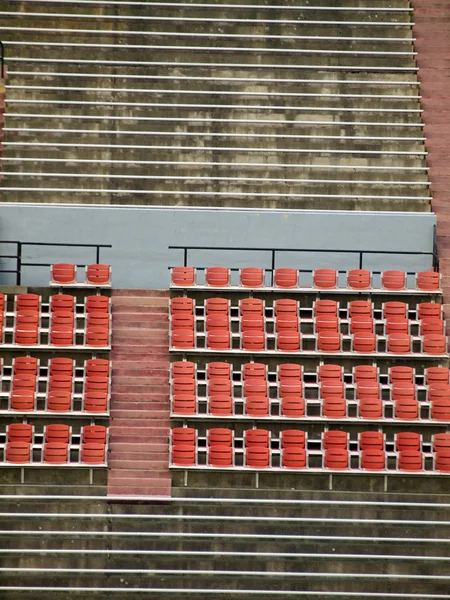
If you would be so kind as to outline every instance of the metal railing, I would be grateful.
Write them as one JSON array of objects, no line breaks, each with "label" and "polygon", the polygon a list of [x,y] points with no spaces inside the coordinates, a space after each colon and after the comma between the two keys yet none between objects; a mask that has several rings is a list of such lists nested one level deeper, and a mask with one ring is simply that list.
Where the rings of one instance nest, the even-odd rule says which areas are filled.
[{"label": "metal railing", "polygon": [[0,78],[3,79],[4,79],[5,72],[4,61],[4,45],[0,40]]},{"label": "metal railing", "polygon": [[[15,253],[9,254],[0,254],[0,259],[8,259],[16,261],[16,269],[2,269],[0,265],[0,274],[5,273],[11,273],[16,275],[16,285],[22,285],[22,269],[25,267],[43,267],[48,268],[55,262],[49,263],[24,262],[23,257],[23,250],[27,247],[46,247],[48,248],[55,247],[81,249],[84,248],[91,248],[95,250],[95,258],[91,263],[100,263],[100,252],[102,248],[112,248],[112,244],[82,244],[60,243],[34,242],[8,241],[0,240],[0,246],[4,244],[10,244],[15,245]],[[83,267],[90,263],[75,265],[78,267]]]}]

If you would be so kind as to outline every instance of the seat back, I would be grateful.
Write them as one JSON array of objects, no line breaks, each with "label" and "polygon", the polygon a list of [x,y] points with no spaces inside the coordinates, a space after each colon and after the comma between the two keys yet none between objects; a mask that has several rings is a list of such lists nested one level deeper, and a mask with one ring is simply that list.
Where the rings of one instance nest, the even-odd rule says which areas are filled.
[{"label": "seat back", "polygon": [[52,463],[56,464],[67,463],[69,458],[68,453],[68,444],[63,442],[57,441],[53,441],[51,442],[45,442],[43,448],[43,462],[48,463]]},{"label": "seat back", "polygon": [[171,282],[173,286],[177,286],[184,287],[191,286],[195,285],[195,269],[192,267],[173,267],[171,271]]},{"label": "seat back", "polygon": [[66,444],[70,443],[70,438],[71,430],[70,426],[66,424],[50,424],[45,427],[44,442],[60,442]]},{"label": "seat back", "polygon": [[287,289],[291,289],[297,287],[298,283],[298,273],[296,269],[290,268],[279,268],[275,269],[274,276],[274,283],[276,287]]},{"label": "seat back", "polygon": [[210,267],[206,269],[205,275],[205,279],[206,285],[213,287],[225,287],[229,286],[230,282],[230,270],[225,267]]},{"label": "seat back", "polygon": [[109,265],[103,264],[92,264],[86,266],[86,282],[90,284],[98,286],[105,285],[109,285],[111,282],[111,269]]},{"label": "seat back", "polygon": [[242,286],[252,288],[260,287],[264,285],[264,270],[261,268],[249,267],[245,267],[240,270],[240,281]]},{"label": "seat back", "polygon": [[51,282],[65,285],[75,283],[76,277],[76,267],[74,264],[66,263],[57,263],[52,265],[51,266]]}]

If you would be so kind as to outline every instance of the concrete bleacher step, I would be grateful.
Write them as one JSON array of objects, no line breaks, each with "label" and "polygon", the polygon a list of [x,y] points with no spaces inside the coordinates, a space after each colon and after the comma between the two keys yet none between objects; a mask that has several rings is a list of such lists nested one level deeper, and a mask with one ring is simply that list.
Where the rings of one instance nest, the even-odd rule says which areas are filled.
[{"label": "concrete bleacher step", "polygon": [[[171,476],[168,468],[169,460],[168,439],[170,427],[168,374],[169,370],[168,347],[168,292],[164,290],[114,290],[112,295],[113,317],[113,339],[112,360],[113,368],[111,402],[110,451],[108,496],[170,496]],[[120,312],[124,307],[126,312]]]}]

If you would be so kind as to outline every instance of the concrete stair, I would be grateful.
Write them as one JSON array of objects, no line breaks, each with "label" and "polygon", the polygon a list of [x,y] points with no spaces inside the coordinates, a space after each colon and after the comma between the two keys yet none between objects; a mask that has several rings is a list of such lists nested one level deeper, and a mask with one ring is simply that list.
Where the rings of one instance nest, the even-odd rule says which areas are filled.
[{"label": "concrete stair", "polygon": [[168,497],[171,493],[171,476],[168,468],[169,460],[168,434],[170,429],[168,376],[169,370],[168,343],[168,292],[159,290],[114,290],[112,295],[113,315],[113,347],[111,356],[113,368],[112,383],[108,496],[131,496]]}]

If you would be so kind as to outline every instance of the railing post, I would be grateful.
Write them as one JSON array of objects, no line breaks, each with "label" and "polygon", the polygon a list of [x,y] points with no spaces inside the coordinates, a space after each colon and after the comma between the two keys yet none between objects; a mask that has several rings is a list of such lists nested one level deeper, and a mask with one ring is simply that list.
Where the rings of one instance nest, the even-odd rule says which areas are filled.
[{"label": "railing post", "polygon": [[434,271],[439,272],[439,261],[437,245],[437,228],[435,224],[433,227],[433,269]]},{"label": "railing post", "polygon": [[22,244],[21,242],[17,242],[17,268],[16,281],[16,285],[20,286],[21,284],[21,280],[22,260]]},{"label": "railing post", "polygon": [[186,246],[184,249],[184,266],[186,267],[188,266],[187,261],[188,263],[188,249]]},{"label": "railing post", "polygon": [[98,244],[96,247],[96,263],[99,264],[100,264],[100,247]]},{"label": "railing post", "polygon": [[362,269],[363,267],[363,251],[359,251],[359,269]]},{"label": "railing post", "polygon": [[2,42],[0,40],[0,78],[3,79],[4,79],[5,72],[4,63],[4,46]]},{"label": "railing post", "polygon": [[273,287],[274,283],[274,279],[275,261],[275,256],[276,250],[274,249],[272,249],[272,253],[271,276],[271,287]]}]

